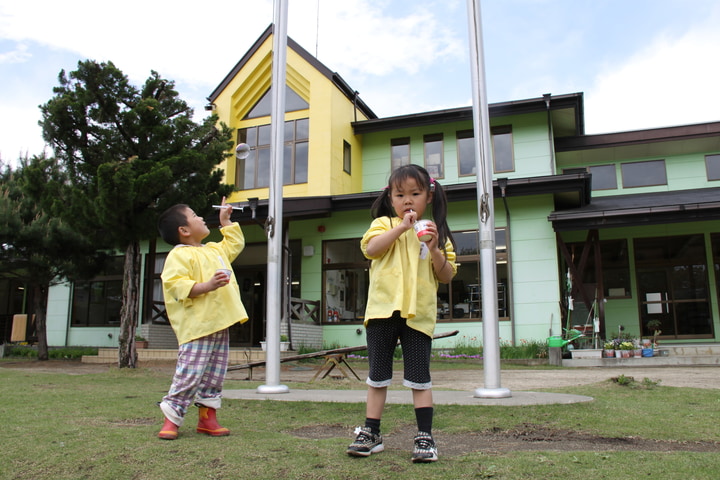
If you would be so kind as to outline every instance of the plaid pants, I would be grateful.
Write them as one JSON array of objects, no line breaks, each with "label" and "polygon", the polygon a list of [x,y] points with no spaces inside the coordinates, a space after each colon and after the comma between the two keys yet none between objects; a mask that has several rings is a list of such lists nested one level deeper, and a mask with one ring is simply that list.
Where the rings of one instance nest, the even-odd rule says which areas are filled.
[{"label": "plaid pants", "polygon": [[193,401],[204,406],[217,409],[221,407],[221,393],[228,364],[229,350],[229,329],[220,331],[184,344],[179,347],[176,369],[169,392],[163,399],[162,403],[171,407],[180,419],[184,418],[188,408]]}]

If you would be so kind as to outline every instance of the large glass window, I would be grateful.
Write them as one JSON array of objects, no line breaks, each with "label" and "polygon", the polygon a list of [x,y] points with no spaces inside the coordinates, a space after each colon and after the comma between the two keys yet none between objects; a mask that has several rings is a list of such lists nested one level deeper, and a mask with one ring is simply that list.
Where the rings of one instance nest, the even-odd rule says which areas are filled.
[{"label": "large glass window", "polygon": [[[515,171],[514,162],[512,130],[511,125],[494,127],[491,129],[494,173]],[[459,169],[460,176],[467,175],[474,175],[476,171],[474,132],[473,130],[464,130],[456,132],[457,149]]]},{"label": "large glass window", "polygon": [[[271,131],[270,125],[259,125],[238,130],[238,143],[246,143],[250,148],[249,156],[245,159],[236,159],[236,188],[243,190],[248,189],[269,187]],[[306,183],[308,178],[308,156],[309,118],[284,122],[284,185]]]},{"label": "large glass window", "polygon": [[323,323],[329,323],[360,321],[364,319],[369,283],[369,262],[364,256],[360,248],[360,238],[331,241],[323,242],[323,282],[325,289]]},{"label": "large glass window", "polygon": [[443,145],[443,134],[424,135],[424,155],[425,167],[431,177],[438,178],[444,178]]},{"label": "large glass window", "polygon": [[[478,231],[472,231],[468,232],[452,232],[456,243],[456,249],[457,261],[460,266],[456,275],[450,284],[440,284],[438,291],[438,320],[482,319],[482,297],[480,261],[480,250],[478,244]],[[508,301],[508,256],[505,229],[497,229],[495,233],[496,247],[496,262],[498,317],[505,320],[509,319]]]},{"label": "large glass window", "polygon": [[672,339],[695,338],[711,338],[713,334],[712,317],[711,313],[704,236],[700,234],[694,235],[634,239],[635,263],[642,334],[648,336],[653,334],[648,323],[655,320],[660,323],[661,338]]},{"label": "large glass window", "polygon": [[[600,256],[602,267],[602,281],[604,289],[603,294],[605,298],[618,298],[631,296],[630,272],[627,239],[617,239],[615,240],[604,240],[599,242]],[[595,260],[595,253],[592,249],[586,254],[585,267],[580,273],[582,284],[596,286],[598,282],[597,268]],[[578,242],[566,244],[576,268],[579,268],[581,259],[584,253],[585,243]],[[595,297],[595,291],[586,291],[591,298]]]},{"label": "large glass window", "polygon": [[[271,115],[272,103],[272,86],[268,90],[248,113],[245,117],[245,119],[256,118]],[[286,85],[285,94],[285,111],[289,112],[307,109],[309,108],[309,104],[296,93],[296,92]]]},{"label": "large glass window", "polygon": [[391,142],[391,169],[394,170],[401,166],[410,164],[410,138],[407,137],[392,139]]},{"label": "large glass window", "polygon": [[631,162],[621,164],[623,187],[627,188],[660,185],[667,185],[667,178],[665,164],[665,160],[657,160],[653,161]]},{"label": "large glass window", "polygon": [[71,321],[72,326],[83,326],[120,325],[120,311],[122,303],[122,293],[124,257],[118,255],[108,264],[103,272],[90,281],[73,283],[73,291]]}]

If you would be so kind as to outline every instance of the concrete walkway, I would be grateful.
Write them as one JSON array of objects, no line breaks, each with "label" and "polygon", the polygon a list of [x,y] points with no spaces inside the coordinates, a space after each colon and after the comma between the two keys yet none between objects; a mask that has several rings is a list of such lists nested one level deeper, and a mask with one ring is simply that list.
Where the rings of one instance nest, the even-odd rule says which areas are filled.
[{"label": "concrete walkway", "polygon": [[[512,406],[554,404],[565,404],[589,402],[594,399],[587,396],[541,392],[511,391],[511,396],[504,398],[476,398],[473,391],[466,392],[460,391],[433,390],[434,403],[440,405],[471,405],[494,406]],[[267,394],[248,389],[238,390],[231,390],[225,389],[222,396],[227,399],[297,401],[351,403],[366,403],[366,390],[302,390],[292,389],[287,393]],[[392,404],[412,404],[412,395],[410,390],[388,390],[387,403]]]}]

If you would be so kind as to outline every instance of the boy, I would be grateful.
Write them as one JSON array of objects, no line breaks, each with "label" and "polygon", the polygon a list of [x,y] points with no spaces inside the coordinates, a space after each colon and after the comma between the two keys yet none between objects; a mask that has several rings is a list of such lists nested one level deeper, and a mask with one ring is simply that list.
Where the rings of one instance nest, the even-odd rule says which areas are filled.
[{"label": "boy", "polygon": [[219,215],[223,241],[202,244],[210,232],[202,217],[198,216],[189,206],[182,204],[171,207],[160,216],[158,229],[162,238],[175,247],[168,254],[161,276],[167,314],[178,340],[179,348],[176,370],[168,393],[159,404],[166,420],[158,435],[160,439],[175,440],[178,436],[178,428],[182,426],[189,404],[194,401],[199,408],[199,419],[196,431],[213,436],[229,435],[229,430],[217,424],[216,411],[221,405],[221,394],[228,362],[229,340],[229,327],[238,322],[243,323],[249,319],[240,298],[238,285],[230,267],[232,262],[246,245],[240,224],[230,222],[231,206],[226,207],[224,197]]}]

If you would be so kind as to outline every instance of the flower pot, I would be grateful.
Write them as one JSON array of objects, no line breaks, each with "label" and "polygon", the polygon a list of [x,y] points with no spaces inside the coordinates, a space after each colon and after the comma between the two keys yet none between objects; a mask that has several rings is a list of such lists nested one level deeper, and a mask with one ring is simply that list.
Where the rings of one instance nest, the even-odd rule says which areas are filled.
[{"label": "flower pot", "polygon": [[290,344],[290,342],[285,342],[281,341],[280,344],[280,351],[283,352],[288,351]]},{"label": "flower pot", "polygon": [[265,341],[261,341],[260,344],[262,351],[266,351],[266,343]]},{"label": "flower pot", "polygon": [[620,350],[615,350],[615,357],[618,358],[622,358],[622,351]]},{"label": "flower pot", "polygon": [[615,357],[615,353],[614,349],[604,349],[603,352],[603,357],[606,358],[613,358]]},{"label": "flower pot", "polygon": [[642,356],[645,357],[653,357],[653,349],[651,348],[643,348],[642,351]]},{"label": "flower pot", "polygon": [[622,350],[621,353],[621,357],[624,358],[630,358],[631,354],[631,351],[629,350]]},{"label": "flower pot", "polygon": [[149,342],[147,341],[136,341],[135,343],[136,345],[136,349],[144,349],[148,348]]}]

